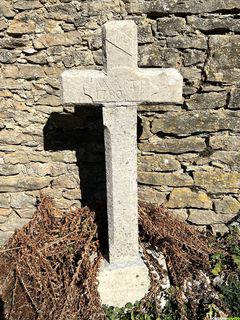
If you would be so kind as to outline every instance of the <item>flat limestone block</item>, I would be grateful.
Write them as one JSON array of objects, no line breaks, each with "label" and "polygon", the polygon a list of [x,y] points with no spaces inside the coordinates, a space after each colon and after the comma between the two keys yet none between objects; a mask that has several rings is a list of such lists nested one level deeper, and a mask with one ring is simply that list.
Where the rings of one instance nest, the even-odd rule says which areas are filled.
[{"label": "flat limestone block", "polygon": [[110,264],[105,261],[101,271],[100,272],[98,277],[99,283],[98,289],[102,303],[105,305],[119,307],[124,307],[130,301],[133,305],[136,301],[140,301],[145,295],[148,291],[150,284],[150,280],[148,274],[148,268],[140,258],[136,261],[123,264]]}]

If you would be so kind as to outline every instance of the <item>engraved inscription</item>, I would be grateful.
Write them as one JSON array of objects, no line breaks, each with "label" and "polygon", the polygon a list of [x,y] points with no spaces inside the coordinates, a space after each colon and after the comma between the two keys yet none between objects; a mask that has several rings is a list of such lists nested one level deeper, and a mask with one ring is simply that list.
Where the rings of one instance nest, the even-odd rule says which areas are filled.
[{"label": "engraved inscription", "polygon": [[144,84],[142,80],[129,79],[125,78],[122,79],[117,77],[110,77],[112,78],[101,79],[91,78],[85,81],[83,90],[85,95],[89,96],[94,102],[119,102],[134,101],[140,101],[143,94],[143,90]]}]

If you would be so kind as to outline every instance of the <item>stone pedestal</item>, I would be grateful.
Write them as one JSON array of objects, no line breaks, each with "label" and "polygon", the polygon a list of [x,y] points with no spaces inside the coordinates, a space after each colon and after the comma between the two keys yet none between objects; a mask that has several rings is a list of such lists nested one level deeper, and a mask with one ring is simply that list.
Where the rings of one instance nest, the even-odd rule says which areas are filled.
[{"label": "stone pedestal", "polygon": [[111,306],[123,307],[126,303],[130,302],[134,304],[136,301],[140,301],[145,295],[148,291],[150,284],[150,280],[148,274],[148,269],[140,257],[135,262],[120,264],[115,263],[111,264],[105,261],[98,277],[99,283],[99,288],[98,288],[101,300],[103,304]]}]

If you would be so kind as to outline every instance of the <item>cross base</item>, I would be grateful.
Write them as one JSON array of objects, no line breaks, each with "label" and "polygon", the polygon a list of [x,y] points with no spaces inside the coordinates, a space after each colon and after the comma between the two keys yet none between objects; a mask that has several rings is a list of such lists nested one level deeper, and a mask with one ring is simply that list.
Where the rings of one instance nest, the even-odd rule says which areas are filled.
[{"label": "cross base", "polygon": [[98,277],[99,285],[98,289],[100,297],[102,304],[110,306],[119,307],[123,307],[129,302],[133,304],[137,301],[140,301],[145,295],[148,291],[150,284],[150,280],[148,274],[148,269],[140,257],[138,258],[140,259],[133,262],[123,263],[119,264],[115,263],[110,264],[105,260]]}]

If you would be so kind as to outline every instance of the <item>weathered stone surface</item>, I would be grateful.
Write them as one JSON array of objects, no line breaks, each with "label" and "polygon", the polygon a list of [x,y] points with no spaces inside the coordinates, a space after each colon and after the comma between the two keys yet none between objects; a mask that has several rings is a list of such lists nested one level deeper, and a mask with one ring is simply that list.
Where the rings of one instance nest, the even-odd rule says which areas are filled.
[{"label": "weathered stone surface", "polygon": [[233,109],[240,109],[240,88],[238,87],[234,88],[231,92],[231,95],[229,103],[228,108]]},{"label": "weathered stone surface", "polygon": [[7,33],[11,35],[15,35],[30,34],[35,32],[36,28],[36,24],[31,18],[28,14],[24,13],[20,13],[16,15],[13,20],[9,26],[7,30]]},{"label": "weathered stone surface", "polygon": [[37,104],[49,106],[55,107],[60,105],[61,103],[60,98],[56,96],[52,95],[50,95],[46,94],[46,95],[41,96],[39,100],[38,99]]},{"label": "weathered stone surface", "polygon": [[217,16],[205,17],[193,16],[193,15],[187,17],[187,21],[190,26],[197,30],[200,30],[204,32],[215,32],[238,31],[239,29],[239,25],[237,20],[229,16]]},{"label": "weathered stone surface", "polygon": [[17,192],[13,194],[11,194],[10,199],[11,199],[10,202],[11,207],[17,209],[25,209],[29,207],[31,208],[35,205],[36,201],[34,198],[22,192]]},{"label": "weathered stone surface", "polygon": [[9,208],[9,198],[10,198],[8,194],[0,194],[0,208]]},{"label": "weathered stone surface", "polygon": [[217,111],[206,110],[202,111],[191,111],[183,113],[173,112],[158,116],[158,118],[154,119],[152,125],[152,132],[154,133],[158,132],[169,133],[179,135],[183,135],[195,133],[200,132],[213,132],[223,130],[229,130],[233,131],[238,132],[240,131],[240,118],[235,116],[233,113],[227,111],[219,110]]},{"label": "weathered stone surface", "polygon": [[1,0],[0,5],[0,17],[4,17],[9,18],[13,17],[15,14],[13,10],[12,6],[9,1]]},{"label": "weathered stone surface", "polygon": [[203,65],[206,59],[206,54],[205,52],[201,50],[191,49],[186,49],[184,52],[184,66],[193,66],[198,64],[202,64]]},{"label": "weathered stone surface", "polygon": [[217,161],[222,164],[227,166],[228,168],[229,169],[233,171],[240,171],[240,152],[234,151],[216,151],[210,156],[210,160],[213,161]]},{"label": "weathered stone surface", "polygon": [[6,50],[2,49],[4,50],[0,50],[0,62],[5,64],[6,63],[12,63],[16,62],[16,61],[18,57],[20,55],[15,52],[9,51],[10,50]]},{"label": "weathered stone surface", "polygon": [[29,39],[25,37],[17,38],[9,37],[5,37],[1,39],[0,40],[0,48],[5,49],[13,49],[25,47],[29,43]]},{"label": "weathered stone surface", "polygon": [[1,31],[7,28],[8,25],[2,17],[0,20],[0,31]]},{"label": "weathered stone surface", "polygon": [[180,163],[176,160],[174,156],[168,155],[151,155],[147,156],[139,156],[138,159],[138,170],[141,171],[173,171],[177,170],[181,168]]},{"label": "weathered stone surface", "polygon": [[43,7],[42,6],[41,2],[37,0],[17,0],[17,1],[13,3],[13,8],[19,10],[31,10],[39,8]]},{"label": "weathered stone surface", "polygon": [[212,202],[210,198],[208,197],[206,193],[199,191],[201,192],[195,192],[188,188],[183,188],[179,189],[175,189],[171,192],[169,200],[166,204],[167,207],[172,208],[194,208],[211,209],[212,207]]},{"label": "weathered stone surface", "polygon": [[230,196],[224,196],[223,199],[218,199],[214,200],[214,206],[217,213],[235,214],[239,213],[240,209],[240,202],[234,198]]},{"label": "weathered stone surface", "polygon": [[157,31],[158,31],[160,35],[169,36],[173,36],[177,35],[182,32],[186,29],[186,22],[184,18],[177,17],[173,16],[174,17],[166,17],[157,19]]},{"label": "weathered stone surface", "polygon": [[165,13],[191,14],[195,14],[209,12],[209,13],[214,12],[230,11],[236,9],[240,9],[240,5],[238,0],[188,0],[180,2],[176,2],[175,0],[171,0],[167,1],[162,0],[148,1],[145,0],[143,3],[143,9],[145,13]]},{"label": "weathered stone surface", "polygon": [[181,221],[186,221],[188,217],[188,211],[185,209],[171,209],[170,212],[175,218]]},{"label": "weathered stone surface", "polygon": [[69,22],[73,22],[76,17],[77,11],[76,5],[70,3],[68,4],[56,4],[48,6],[47,7],[48,15],[47,17],[51,19],[64,21]]},{"label": "weathered stone surface", "polygon": [[193,185],[193,181],[191,177],[189,175],[177,172],[169,173],[148,172],[139,172],[138,175],[138,182],[142,184],[151,185],[163,185],[176,187],[191,186]]},{"label": "weathered stone surface", "polygon": [[240,52],[240,35],[212,35],[209,39],[209,43],[210,55],[207,63],[205,69],[207,76],[207,81],[214,81],[231,83],[239,80],[240,72],[240,62],[239,58]]},{"label": "weathered stone surface", "polygon": [[3,232],[15,231],[15,230],[20,228],[26,223],[30,221],[27,219],[23,219],[19,218],[19,216],[13,211],[12,210],[8,218],[4,224],[0,225],[0,230],[5,231]]},{"label": "weathered stone surface", "polygon": [[189,212],[189,216],[187,221],[197,225],[205,225],[220,224],[224,224],[229,222],[236,217],[236,214],[216,214],[214,211],[210,210],[204,210],[190,209]]},{"label": "weathered stone surface", "polygon": [[63,197],[69,200],[78,200],[82,198],[81,191],[82,190],[73,189],[72,190],[68,190],[64,191],[62,195],[63,195]]},{"label": "weathered stone surface", "polygon": [[8,176],[15,175],[21,172],[22,167],[20,165],[16,165],[0,164],[0,176]]},{"label": "weathered stone surface", "polygon": [[139,25],[138,28],[138,43],[142,43],[142,44],[146,43],[150,43],[154,41],[154,38],[152,32],[152,28],[151,24],[145,24],[143,25]]},{"label": "weathered stone surface", "polygon": [[235,193],[239,190],[240,186],[240,172],[223,172],[222,170],[214,169],[212,171],[206,172],[202,171],[194,172],[193,175],[195,183],[195,185],[209,192],[214,193],[224,193],[231,192]]},{"label": "weathered stone surface", "polygon": [[229,232],[229,228],[224,224],[215,224],[211,226],[211,228],[214,235],[215,233],[215,235],[219,233],[222,235]]},{"label": "weathered stone surface", "polygon": [[37,39],[34,42],[34,47],[37,49],[43,49],[48,47],[57,46],[66,46],[77,45],[82,43],[82,40],[81,33],[77,31],[70,31],[70,32],[55,34],[46,34],[41,36]]},{"label": "weathered stone surface", "polygon": [[163,204],[166,200],[166,193],[162,192],[159,191],[149,187],[138,186],[138,198],[140,201],[152,203]]},{"label": "weathered stone surface", "polygon": [[196,49],[207,49],[207,39],[206,37],[202,35],[197,35],[195,34],[191,36],[181,36],[171,37],[167,38],[167,44],[169,48],[187,49],[191,48]]},{"label": "weathered stone surface", "polygon": [[175,68],[179,66],[180,64],[181,59],[180,54],[176,49],[170,48],[163,48],[156,43],[152,43],[154,44],[144,45],[139,48],[139,66],[144,67],[171,67]]},{"label": "weathered stone surface", "polygon": [[189,110],[200,109],[216,109],[223,108],[226,104],[226,93],[224,92],[216,93],[218,92],[213,92],[209,93],[205,93],[197,94],[191,96],[190,99],[186,100],[186,104]]},{"label": "weathered stone surface", "polygon": [[181,154],[181,153],[192,152],[200,152],[204,150],[205,150],[206,146],[204,139],[196,137],[190,137],[178,139],[171,139],[173,138],[166,139],[155,137],[152,139],[147,143],[139,143],[138,146],[140,150],[145,151],[164,153]]},{"label": "weathered stone surface", "polygon": [[214,149],[217,149],[229,151],[239,151],[240,147],[240,136],[219,135],[218,135],[214,136],[211,136],[209,142],[210,147]]},{"label": "weathered stone surface", "polygon": [[51,181],[49,177],[28,177],[21,175],[17,175],[19,176],[9,177],[1,177],[0,188],[0,192],[16,192],[28,190],[39,190],[49,185]]},{"label": "weathered stone surface", "polygon": [[31,90],[32,86],[32,84],[28,82],[23,80],[7,79],[0,79],[0,89],[3,90],[12,90],[17,89],[24,90]]},{"label": "weathered stone surface", "polygon": [[30,207],[32,208],[16,209],[16,211],[17,213],[21,219],[31,219],[33,216],[36,210],[36,208],[34,207]]},{"label": "weathered stone surface", "polygon": [[44,70],[39,66],[27,65],[9,65],[5,67],[3,73],[6,78],[23,79],[31,80],[40,78],[45,76]]},{"label": "weathered stone surface", "polygon": [[80,182],[78,177],[72,174],[65,174],[53,179],[52,183],[52,187],[55,188],[62,188],[73,189],[78,187]]}]

